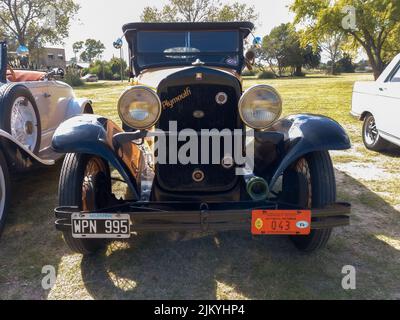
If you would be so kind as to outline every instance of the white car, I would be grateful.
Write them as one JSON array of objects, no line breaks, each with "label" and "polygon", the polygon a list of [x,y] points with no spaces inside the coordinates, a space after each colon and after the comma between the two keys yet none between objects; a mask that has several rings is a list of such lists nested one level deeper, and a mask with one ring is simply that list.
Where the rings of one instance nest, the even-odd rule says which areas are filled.
[{"label": "white car", "polygon": [[54,80],[55,71],[48,73],[25,70],[15,70],[8,65],[7,54],[7,47],[4,42],[0,42],[0,236],[4,223],[11,196],[10,175],[15,172],[25,171],[36,165],[50,166],[63,155],[51,151],[51,142],[55,131],[61,123],[70,118],[83,113],[93,113],[91,100],[85,99],[77,99],[71,87],[65,83]]},{"label": "white car", "polygon": [[400,55],[399,53],[375,82],[356,82],[354,88],[351,114],[364,122],[363,129],[363,140],[366,147],[371,150],[378,151],[390,148],[392,144],[400,146],[400,65]]},{"label": "white car", "polygon": [[98,82],[98,80],[99,80],[97,75],[93,74],[88,74],[86,75],[80,79],[86,82]]}]

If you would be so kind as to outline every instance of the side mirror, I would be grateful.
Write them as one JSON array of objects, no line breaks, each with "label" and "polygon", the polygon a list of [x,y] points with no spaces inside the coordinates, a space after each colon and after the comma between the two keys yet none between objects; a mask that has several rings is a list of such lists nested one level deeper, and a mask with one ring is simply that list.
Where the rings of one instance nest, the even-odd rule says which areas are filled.
[{"label": "side mirror", "polygon": [[115,49],[121,49],[123,45],[123,42],[122,38],[119,38],[115,41],[114,41],[113,45]]}]

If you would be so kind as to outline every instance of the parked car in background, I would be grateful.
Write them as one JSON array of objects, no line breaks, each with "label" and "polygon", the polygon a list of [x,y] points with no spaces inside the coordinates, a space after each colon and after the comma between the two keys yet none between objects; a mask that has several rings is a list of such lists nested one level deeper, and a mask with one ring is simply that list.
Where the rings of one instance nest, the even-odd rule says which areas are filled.
[{"label": "parked car in background", "polygon": [[0,235],[3,228],[11,197],[10,180],[10,172],[18,172],[25,171],[36,165],[42,165],[49,166],[54,164],[57,159],[61,158],[62,154],[53,152],[51,148],[52,137],[57,127],[65,120],[83,113],[93,113],[91,100],[85,99],[77,99],[71,87],[63,82],[54,80],[55,76],[62,76],[58,69],[47,73],[27,70],[15,70],[8,64],[6,43],[0,41]]},{"label": "parked car in background", "polygon": [[[94,115],[81,115],[65,122],[56,130],[52,145],[55,151],[68,154],[65,158],[59,184],[59,208],[55,208],[57,229],[63,233],[66,243],[73,251],[83,254],[91,254],[105,247],[109,239],[127,239],[137,232],[204,231],[242,230],[253,235],[274,235],[289,236],[299,250],[310,252],[326,246],[333,227],[346,226],[350,221],[350,204],[336,203],[336,184],[332,162],[328,151],[350,149],[350,141],[344,129],[334,120],[322,116],[301,114],[279,119],[282,112],[282,101],[278,92],[269,85],[257,85],[244,92],[241,74],[246,64],[254,60],[255,50],[251,47],[245,55],[244,41],[252,34],[254,26],[249,22],[231,22],[227,23],[136,23],[124,25],[123,31],[129,44],[131,75],[135,77],[134,84],[123,92],[118,103],[118,112],[127,130],[123,130],[109,119]],[[119,172],[130,191],[125,198],[119,199],[114,194],[111,173],[111,166]],[[117,40],[114,47],[120,48],[123,40]],[[187,161],[189,143],[191,159]],[[236,142],[232,149],[233,134]],[[152,160],[157,152],[157,161]]]},{"label": "parked car in background", "polygon": [[370,150],[379,151],[390,148],[393,144],[400,147],[400,65],[400,55],[399,53],[375,82],[356,82],[354,86],[351,114],[364,122],[363,127],[362,135],[365,146]]},{"label": "parked car in background", "polygon": [[97,75],[93,74],[88,74],[84,76],[81,79],[86,82],[98,82],[98,80],[99,80]]}]

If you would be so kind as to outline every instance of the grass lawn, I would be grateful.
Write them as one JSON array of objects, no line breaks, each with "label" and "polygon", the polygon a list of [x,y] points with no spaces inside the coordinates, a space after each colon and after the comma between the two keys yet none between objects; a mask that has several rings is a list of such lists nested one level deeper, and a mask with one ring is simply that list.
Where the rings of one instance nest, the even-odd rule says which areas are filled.
[{"label": "grass lawn", "polygon": [[[96,257],[87,257],[71,254],[64,244],[59,233],[54,230],[52,209],[58,204],[56,194],[60,164],[49,170],[40,169],[24,177],[15,177],[13,206],[3,238],[0,242],[0,299],[16,298],[51,299],[105,299],[109,298],[132,299],[216,299],[348,299],[373,298],[400,299],[400,185],[398,170],[400,163],[399,153],[382,154],[366,151],[361,140],[361,123],[349,116],[353,83],[358,80],[373,80],[371,75],[344,75],[335,77],[313,76],[303,79],[261,80],[246,78],[245,87],[260,83],[267,83],[277,88],[283,97],[285,115],[296,113],[316,113],[332,117],[345,127],[353,141],[353,148],[345,152],[332,152],[335,164],[340,200],[351,201],[354,207],[354,217],[351,227],[335,230],[326,250],[310,255],[299,254],[284,237],[252,238],[249,234],[230,232],[218,234],[141,234],[127,243],[113,243],[106,252]],[[88,85],[75,91],[78,96],[92,98],[96,113],[107,116],[120,123],[116,109],[117,99],[126,84],[108,82]],[[349,291],[342,290],[342,267],[352,265],[357,269],[357,289]],[[42,268],[47,264],[57,268],[57,282],[53,289],[45,291],[41,288]]]}]

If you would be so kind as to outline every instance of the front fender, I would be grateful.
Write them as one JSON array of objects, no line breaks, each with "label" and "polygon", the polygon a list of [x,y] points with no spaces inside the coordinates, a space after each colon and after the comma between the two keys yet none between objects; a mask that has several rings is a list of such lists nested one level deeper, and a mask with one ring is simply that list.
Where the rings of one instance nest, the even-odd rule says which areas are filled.
[{"label": "front fender", "polygon": [[268,131],[256,133],[255,142],[255,156],[256,171],[263,171],[263,156],[267,153],[270,148],[270,143],[267,137],[272,133],[280,135],[281,140],[277,145],[276,152],[278,160],[275,165],[274,169],[271,173],[270,186],[272,190],[278,179],[293,163],[306,154],[317,151],[342,150],[346,150],[351,148],[351,143],[347,134],[341,125],[332,119],[318,115],[304,114],[290,116],[279,121],[271,128]]},{"label": "front fender", "polygon": [[17,140],[11,135],[4,130],[0,130],[0,139],[2,147],[7,150],[3,150],[9,164],[16,167],[16,169],[26,169],[31,167],[35,162],[42,165],[50,166],[55,164],[55,160],[46,160],[42,159],[36,155]]},{"label": "front fender", "polygon": [[88,99],[85,98],[79,99],[74,98],[69,101],[67,109],[66,118],[68,119],[74,117],[74,116],[82,114],[86,112],[85,108],[90,105],[90,109],[88,113],[93,113],[92,105],[92,101]]},{"label": "front fender", "polygon": [[82,153],[96,155],[105,159],[118,171],[127,183],[133,193],[135,200],[139,199],[138,183],[140,172],[139,172],[141,157],[141,153],[137,146],[132,143],[128,143],[118,146],[114,145],[114,135],[123,131],[115,124],[110,120],[99,116],[86,114],[74,117],[61,124],[57,129],[53,137],[52,144],[53,150],[59,153]]}]

